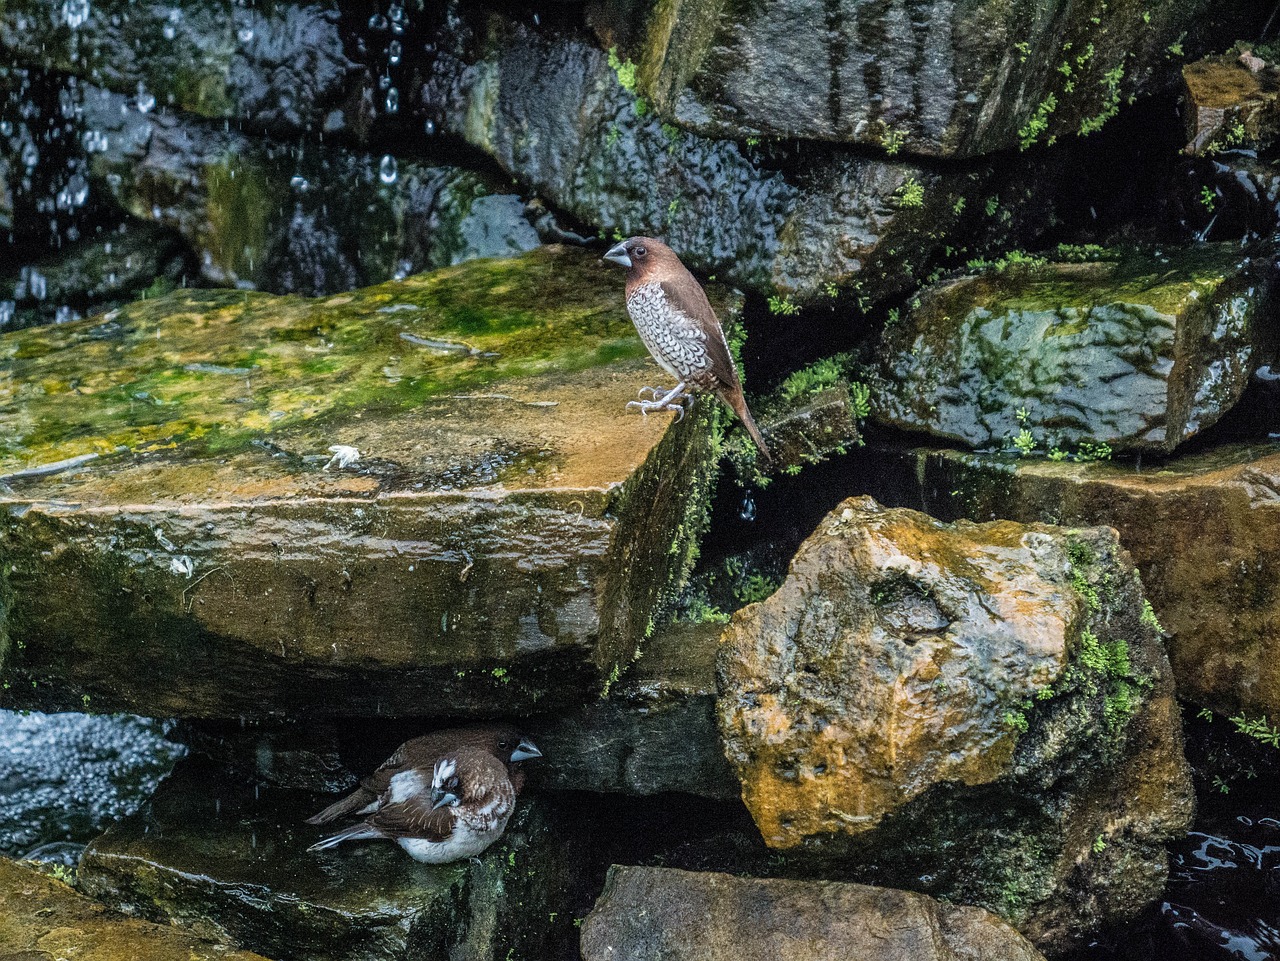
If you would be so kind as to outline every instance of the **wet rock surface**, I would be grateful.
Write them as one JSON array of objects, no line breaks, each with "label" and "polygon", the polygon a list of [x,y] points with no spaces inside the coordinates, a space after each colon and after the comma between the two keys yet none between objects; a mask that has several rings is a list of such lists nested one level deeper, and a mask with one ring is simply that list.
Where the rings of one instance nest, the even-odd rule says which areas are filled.
[{"label": "wet rock surface", "polygon": [[571,918],[562,913],[559,926],[546,920],[562,897],[573,856],[571,843],[552,829],[537,803],[524,796],[502,839],[474,861],[438,866],[419,864],[391,842],[359,842],[312,854],[305,849],[327,832],[303,823],[325,800],[309,793],[256,786],[219,777],[218,769],[187,761],[166,780],[146,808],[94,841],[82,857],[78,883],[81,889],[103,902],[149,918],[167,920],[199,934],[258,950],[272,957],[344,961],[423,958],[502,959],[508,956],[546,957],[573,931]]},{"label": "wet rock surface", "polygon": [[838,506],[799,551],[782,586],[768,599],[734,615],[719,657],[721,727],[727,754],[743,783],[743,798],[770,847],[848,859],[855,876],[987,907],[1013,922],[1044,950],[1062,951],[1100,920],[1128,917],[1159,892],[1166,876],[1163,842],[1186,829],[1192,801],[1169,668],[1129,559],[1106,529],[1072,531],[1007,523],[946,525],[911,511],[883,509],[867,498]]},{"label": "wet rock surface", "polygon": [[979,957],[993,961],[1033,961],[1042,957],[1030,943],[1000,919],[976,908],[944,904],[919,894],[843,883],[741,878],[725,874],[653,868],[613,866],[599,902],[583,924],[581,941],[583,961],[606,961],[617,958],[716,961],[770,959],[817,961],[855,957],[949,961]]},{"label": "wet rock surface", "polygon": [[650,17],[639,72],[641,89],[665,118],[708,135],[745,139],[754,136],[796,137],[877,145],[889,151],[945,156],[967,156],[1094,132],[1114,116],[1123,100],[1142,92],[1168,71],[1167,49],[1210,5],[1198,2],[1152,8],[1139,3],[1089,2],[1064,10],[1051,6],[1011,6],[1002,2],[895,4],[790,0],[755,7],[703,1],[665,4]]},{"label": "wet rock surface", "polygon": [[261,956],[203,940],[177,928],[126,917],[110,911],[61,882],[25,865],[0,857],[0,945],[12,961],[39,961],[59,957],[73,957],[92,961],[172,961],[178,957],[192,961],[266,961]]},{"label": "wet rock surface", "polygon": [[1182,70],[1185,92],[1183,111],[1188,140],[1186,152],[1198,155],[1212,154],[1246,144],[1267,144],[1275,139],[1280,118],[1280,71],[1253,55],[1243,44],[1240,49],[1203,59],[1187,65]]},{"label": "wet rock surface", "polygon": [[1276,601],[1272,588],[1280,560],[1275,550],[1276,488],[1280,474],[1280,454],[1273,445],[1233,445],[1216,451],[1138,469],[1124,464],[1027,461],[924,449],[883,457],[899,467],[883,476],[881,497],[944,517],[1001,518],[1069,524],[1103,524],[1114,527],[1142,573],[1144,586],[1164,629],[1180,697],[1220,713],[1280,718],[1280,681],[1272,632]]},{"label": "wet rock surface", "polygon": [[1012,449],[1024,430],[1032,446],[1070,451],[1085,443],[1119,449],[1171,450],[1220,419],[1241,398],[1270,334],[1264,322],[1273,277],[1266,260],[1250,261],[1235,243],[1161,255],[1129,256],[1113,263],[1051,264],[962,279],[931,289],[903,321],[885,329],[873,391],[873,417],[885,425],[923,431],[979,449]]},{"label": "wet rock surface", "polygon": [[16,375],[0,403],[4,434],[5,531],[9,704],[44,708],[77,705],[87,693],[100,708],[163,716],[488,715],[575,703],[632,657],[668,592],[680,586],[705,507],[700,492],[712,471],[710,404],[669,432],[670,417],[639,418],[623,406],[654,373],[621,307],[617,274],[578,252],[544,249],[512,261],[484,261],[351,295],[315,301],[236,292],[185,292],[139,303],[110,317],[7,335],[0,348]]},{"label": "wet rock surface", "polygon": [[0,854],[16,857],[63,842],[83,844],[116,819],[134,812],[184,750],[163,738],[160,725],[137,718],[73,714],[23,715],[5,711],[0,712],[0,833]]}]

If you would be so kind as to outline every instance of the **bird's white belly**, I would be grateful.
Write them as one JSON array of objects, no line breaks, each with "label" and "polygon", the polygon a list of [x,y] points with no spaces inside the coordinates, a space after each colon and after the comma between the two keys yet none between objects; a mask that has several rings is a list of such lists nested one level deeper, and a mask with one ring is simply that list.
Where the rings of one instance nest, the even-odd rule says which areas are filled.
[{"label": "bird's white belly", "polygon": [[412,858],[423,863],[438,864],[448,863],[479,855],[501,836],[508,818],[503,817],[500,822],[486,830],[477,830],[462,820],[456,823],[448,839],[440,842],[409,838],[398,839],[398,843]]}]

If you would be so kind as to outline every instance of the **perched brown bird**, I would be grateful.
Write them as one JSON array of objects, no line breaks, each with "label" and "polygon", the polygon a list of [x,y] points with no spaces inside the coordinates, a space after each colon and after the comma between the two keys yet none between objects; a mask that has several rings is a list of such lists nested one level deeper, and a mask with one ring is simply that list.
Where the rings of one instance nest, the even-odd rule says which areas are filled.
[{"label": "perched brown bird", "polygon": [[310,846],[309,851],[323,851],[347,841],[373,839],[395,840],[414,860],[438,865],[477,855],[501,837],[515,806],[516,794],[504,764],[488,751],[470,746],[444,753],[431,768],[411,767],[393,775],[375,811],[364,820]]},{"label": "perched brown bird", "polygon": [[642,388],[641,395],[651,391],[654,399],[629,402],[628,407],[637,407],[643,414],[655,410],[672,410],[684,415],[685,390],[712,390],[739,416],[765,459],[771,459],[770,452],[746,404],[741,383],[722,328],[700,284],[667,245],[649,237],[632,237],[612,247],[603,257],[628,268],[625,292],[627,310],[642,340],[657,363],[678,381],[676,387],[665,394],[656,388]]},{"label": "perched brown bird", "polygon": [[418,769],[430,771],[438,758],[455,749],[474,748],[487,751],[504,764],[515,791],[519,793],[526,780],[520,762],[540,757],[541,753],[531,740],[523,736],[512,725],[490,724],[436,731],[405,742],[372,774],[362,780],[359,788],[345,798],[331,805],[305,822],[311,824],[323,824],[350,815],[366,815],[376,811],[396,775],[407,770]]}]

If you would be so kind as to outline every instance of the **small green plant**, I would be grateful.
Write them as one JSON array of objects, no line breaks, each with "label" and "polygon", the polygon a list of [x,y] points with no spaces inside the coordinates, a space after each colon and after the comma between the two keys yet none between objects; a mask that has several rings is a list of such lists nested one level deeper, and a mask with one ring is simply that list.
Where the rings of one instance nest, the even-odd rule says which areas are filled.
[{"label": "small green plant", "polygon": [[634,109],[638,117],[647,114],[648,106],[645,100],[637,94],[637,67],[633,62],[619,58],[616,47],[611,47],[607,53],[608,65],[614,71],[620,85],[635,98]]},{"label": "small green plant", "polygon": [[789,298],[784,296],[773,295],[768,298],[768,306],[769,310],[772,314],[784,316],[791,316],[800,312],[800,307]]},{"label": "small green plant", "polygon": [[1035,451],[1037,444],[1030,430],[1024,427],[1013,440],[1013,446],[1018,451],[1021,456],[1027,456],[1031,454]]},{"label": "small green plant", "polygon": [[871,412],[870,399],[870,386],[856,381],[850,384],[854,411],[857,418],[864,420],[869,417]]},{"label": "small green plant", "polygon": [[1201,708],[1197,714],[1197,718],[1205,721],[1211,723],[1215,716],[1212,710],[1207,708]]},{"label": "small green plant", "polygon": [[621,666],[615,663],[601,690],[600,699],[606,699],[609,697],[612,687],[621,678]]},{"label": "small green plant", "polygon": [[924,187],[913,177],[908,177],[897,190],[897,199],[901,208],[922,208],[924,204]]},{"label": "small green plant", "polygon": [[1237,120],[1222,136],[1211,141],[1203,152],[1207,157],[1243,144],[1247,136],[1246,129],[1242,121]]},{"label": "small green plant", "polygon": [[744,605],[762,601],[774,593],[780,587],[780,582],[754,571],[740,584],[734,590],[735,595]]},{"label": "small green plant", "polygon": [[1101,854],[1106,848],[1108,846],[1103,834],[1099,833],[1091,845],[1091,849],[1094,854]]},{"label": "small green plant", "polygon": [[1186,35],[1185,30],[1177,39],[1166,48],[1166,52],[1173,57],[1180,57],[1184,56],[1184,42]]},{"label": "small green plant", "polygon": [[761,142],[761,138],[757,136],[747,137],[746,142],[745,140],[747,146],[753,148],[758,147]]},{"label": "small green plant", "polygon": [[1112,118],[1118,113],[1120,101],[1120,84],[1124,75],[1124,68],[1122,63],[1103,75],[1101,82],[1104,89],[1104,94],[1102,108],[1098,114],[1082,121],[1079,130],[1079,136],[1087,136],[1099,130]]},{"label": "small green plant", "polygon": [[1280,728],[1270,724],[1264,716],[1252,720],[1242,713],[1228,718],[1238,732],[1255,739],[1271,747],[1280,749]]},{"label": "small green plant", "polygon": [[1210,213],[1214,212],[1216,205],[1216,194],[1210,187],[1206,186],[1202,188],[1200,195],[1200,202],[1206,209]]},{"label": "small green plant", "polygon": [[900,313],[899,308],[890,308],[887,314],[886,325],[890,326],[898,324],[900,321]]},{"label": "small green plant", "polygon": [[1008,727],[1020,733],[1025,733],[1029,728],[1029,722],[1025,713],[1021,710],[1011,710],[1005,712],[1002,717],[1003,723]]},{"label": "small green plant", "polygon": [[986,200],[984,210],[987,217],[994,217],[1000,208],[999,197],[993,195]]},{"label": "small green plant", "polygon": [[507,669],[501,667],[497,667],[490,671],[491,677],[505,685],[510,683],[510,678]]},{"label": "small green plant", "polygon": [[[1051,93],[1038,105],[1034,114],[1018,132],[1020,144],[1020,149],[1025,150],[1033,146],[1048,129],[1049,118],[1057,108],[1056,96]],[[1053,144],[1053,137],[1048,142]]]},{"label": "small green plant", "polygon": [[609,129],[606,139],[606,146],[612,148],[617,144],[620,138],[620,130],[617,124],[612,124]]},{"label": "small green plant", "polygon": [[1162,635],[1165,633],[1149,600],[1144,599],[1143,604],[1143,608],[1140,617],[1140,623]]},{"label": "small green plant", "polygon": [[905,141],[905,134],[900,131],[889,129],[882,139],[882,146],[888,156],[895,156],[901,149]]},{"label": "small green plant", "polygon": [[1086,262],[1118,259],[1119,252],[1094,244],[1075,245],[1062,243],[1055,248],[1052,257],[1053,261],[1068,262]]},{"label": "small green plant", "polygon": [[54,863],[49,865],[47,869],[50,876],[66,885],[73,886],[75,881],[74,871],[66,865]]},{"label": "small green plant", "polygon": [[961,215],[965,208],[966,204],[966,198],[960,195],[953,204],[953,214],[957,216]]}]

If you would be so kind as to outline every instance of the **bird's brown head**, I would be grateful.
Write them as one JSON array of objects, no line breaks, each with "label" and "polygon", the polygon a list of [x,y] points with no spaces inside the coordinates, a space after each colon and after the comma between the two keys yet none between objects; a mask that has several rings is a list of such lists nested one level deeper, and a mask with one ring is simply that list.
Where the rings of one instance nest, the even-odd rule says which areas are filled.
[{"label": "bird's brown head", "polygon": [[460,731],[456,741],[459,746],[472,746],[486,750],[507,764],[513,765],[523,761],[539,758],[543,755],[532,740],[518,730],[515,726],[506,724],[482,725]]},{"label": "bird's brown head", "polygon": [[604,254],[604,258],[627,268],[629,282],[641,279],[656,279],[679,272],[684,273],[685,269],[674,251],[661,241],[653,238],[636,236],[626,239],[615,245]]},{"label": "bird's brown head", "polygon": [[487,751],[475,748],[462,747],[441,757],[434,766],[431,790],[432,808],[465,804],[486,796],[499,787],[501,783],[508,780],[508,774],[502,762]]}]

